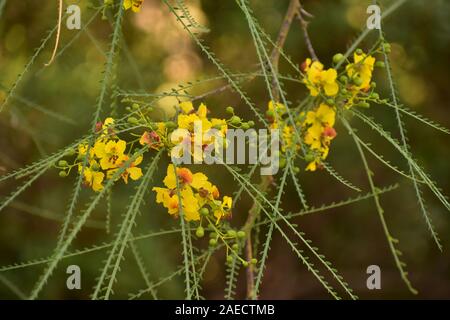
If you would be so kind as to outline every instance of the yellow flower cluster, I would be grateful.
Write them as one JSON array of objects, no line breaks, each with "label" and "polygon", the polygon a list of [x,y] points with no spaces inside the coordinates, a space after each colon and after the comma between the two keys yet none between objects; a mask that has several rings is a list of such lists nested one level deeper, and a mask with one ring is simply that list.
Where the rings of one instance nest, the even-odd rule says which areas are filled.
[{"label": "yellow flower cluster", "polygon": [[140,12],[144,0],[124,0],[123,2],[123,6],[125,10],[131,9],[134,12]]},{"label": "yellow flower cluster", "polygon": [[224,196],[221,202],[219,199],[219,191],[217,187],[208,181],[208,177],[202,173],[197,173],[193,174],[189,169],[182,167],[175,168],[173,164],[169,164],[167,168],[167,174],[163,181],[165,188],[155,187],[152,190],[156,192],[156,203],[162,203],[164,207],[168,209],[169,214],[178,216],[180,212],[180,197],[181,199],[181,208],[186,221],[199,221],[201,216],[209,216],[211,211],[217,222],[223,218],[231,215],[232,198],[228,196]]},{"label": "yellow flower cluster", "polygon": [[349,108],[354,105],[359,93],[365,93],[369,91],[371,84],[372,75],[375,63],[375,58],[369,55],[362,53],[357,53],[355,52],[353,57],[354,63],[349,63],[346,67],[346,73],[350,81],[349,80],[345,87],[348,92],[347,99],[345,105],[346,108]]},{"label": "yellow flower cluster", "polygon": [[[282,142],[281,147],[281,151],[284,152],[290,148],[291,148],[294,141],[295,130],[293,126],[288,124],[285,119],[286,112],[286,108],[284,104],[277,102],[269,101],[268,105],[268,109],[266,115],[270,123],[270,129],[280,129],[281,131]],[[300,147],[300,144],[298,142],[296,148],[297,151]],[[301,124],[298,121],[296,124],[297,125]]]},{"label": "yellow flower cluster", "polygon": [[[93,147],[89,149],[88,164],[83,171],[84,184],[96,191],[100,191],[103,187],[103,182],[105,178],[110,179],[119,168],[123,167],[126,162],[130,159],[129,155],[125,154],[127,144],[126,141],[119,139],[114,133],[114,119],[108,118],[102,123],[98,124],[97,128],[99,136],[95,142]],[[137,166],[142,162],[143,156],[138,156],[132,163],[128,165],[122,173],[121,177],[125,183],[128,183],[128,179],[137,180],[142,176],[142,170]],[[78,171],[81,173],[83,166],[83,160],[88,149],[88,143],[82,143],[78,145]]]},{"label": "yellow flower cluster", "polygon": [[323,103],[321,103],[316,111],[308,111],[303,124],[306,131],[304,139],[304,143],[309,146],[310,152],[306,159],[309,163],[307,166],[306,170],[315,171],[322,161],[328,156],[331,140],[335,138],[336,132],[333,127],[335,123],[335,117],[336,113],[334,108]]},{"label": "yellow flower cluster", "polygon": [[[188,144],[190,151],[194,150],[194,145],[196,141],[200,141],[203,147],[212,144],[216,147],[226,146],[225,136],[228,128],[228,123],[226,119],[212,118],[207,117],[209,112],[205,104],[201,103],[196,111],[191,101],[180,102],[180,113],[177,118],[177,123],[170,122],[158,122],[153,125],[153,131],[145,131],[142,135],[139,141],[141,145],[148,145],[149,147],[157,150],[165,146],[170,153],[173,146],[180,143]],[[222,144],[215,140],[216,136],[207,133],[212,128],[218,130],[219,135],[223,137]],[[179,129],[183,130],[188,134],[173,134],[169,140],[169,134]],[[191,152],[195,160],[203,160],[196,157],[203,157],[203,153],[199,153]],[[194,125],[196,123],[201,124],[201,132],[196,132]],[[201,136],[196,136],[197,133]]]},{"label": "yellow flower cluster", "polygon": [[339,92],[339,87],[337,81],[337,73],[335,69],[331,68],[324,70],[323,64],[318,61],[312,61],[308,57],[303,65],[303,69],[306,73],[306,77],[302,80],[310,91],[311,96],[315,97],[319,95],[319,93],[324,92],[326,96],[334,96]]}]

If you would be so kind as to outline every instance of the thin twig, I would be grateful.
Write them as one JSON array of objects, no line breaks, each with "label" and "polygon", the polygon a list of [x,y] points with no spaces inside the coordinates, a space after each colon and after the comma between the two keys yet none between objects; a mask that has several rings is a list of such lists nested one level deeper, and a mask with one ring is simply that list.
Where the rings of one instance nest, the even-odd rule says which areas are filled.
[{"label": "thin twig", "polygon": [[306,45],[312,59],[317,61],[319,60],[312,45],[312,43],[309,36],[307,28],[308,24],[308,22],[304,19],[303,15],[310,17],[312,17],[312,15],[307,12],[303,9],[301,4],[299,2],[299,8],[296,13],[297,18],[299,19],[304,36]]},{"label": "thin twig", "polygon": [[[271,54],[271,63],[276,74],[278,73],[278,69],[280,54],[280,52],[284,46],[289,31],[295,16],[300,9],[300,5],[299,0],[291,0],[282,23],[280,29],[275,45]],[[256,200],[249,211],[248,217],[243,229],[247,233],[245,256],[246,254],[246,260],[250,262],[253,258],[252,242],[251,237],[251,232],[256,219],[259,214],[261,209]],[[246,295],[247,299],[256,299],[254,288],[254,267],[252,263],[249,263],[246,272],[246,278],[247,286]],[[260,191],[265,192],[268,190],[273,181],[273,176],[262,176],[261,181],[258,187]],[[273,99],[278,101],[279,94],[276,83],[275,76],[271,88]]]},{"label": "thin twig", "polygon": [[55,58],[56,54],[59,44],[61,28],[62,20],[62,11],[63,5],[62,1],[64,0],[59,0],[58,19],[58,25],[57,32],[54,49],[51,57],[48,63],[45,64],[45,66],[50,66]]},{"label": "thin twig", "polygon": [[[271,56],[271,64],[272,62],[274,72],[278,74],[278,69],[280,54],[280,52],[284,46],[286,39],[294,18],[300,8],[299,0],[291,0],[283,21],[277,38],[275,47],[273,49]],[[276,80],[274,77],[272,85],[272,92],[274,100],[278,100],[279,93],[276,89]]]}]

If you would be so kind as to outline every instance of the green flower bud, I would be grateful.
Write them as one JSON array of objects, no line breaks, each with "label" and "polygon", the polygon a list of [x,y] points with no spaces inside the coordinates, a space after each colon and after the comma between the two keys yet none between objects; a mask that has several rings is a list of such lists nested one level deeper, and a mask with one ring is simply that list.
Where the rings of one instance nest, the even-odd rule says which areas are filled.
[{"label": "green flower bud", "polygon": [[209,235],[210,238],[216,238],[217,237],[217,233],[215,232],[211,232]]},{"label": "green flower bud", "polygon": [[71,156],[75,155],[76,152],[74,148],[70,148],[70,149],[66,151],[65,156]]},{"label": "green flower bud", "polygon": [[249,123],[242,123],[241,127],[243,130],[247,130],[251,127],[247,124]]},{"label": "green flower bud", "polygon": [[249,121],[248,124],[251,128],[252,127],[255,125],[254,121]]},{"label": "green flower bud", "polygon": [[68,165],[67,161],[63,160],[61,160],[58,162],[58,166],[63,167],[67,167]]},{"label": "green flower bud", "polygon": [[232,238],[236,237],[236,231],[234,230],[229,230],[228,229],[227,234],[229,237],[234,237]]},{"label": "green flower bud", "polygon": [[377,100],[379,99],[379,94],[374,92],[374,93],[371,94],[372,97]]},{"label": "green flower bud", "polygon": [[375,82],[371,82],[370,84],[371,88],[376,88],[376,83]]},{"label": "green flower bud", "polygon": [[315,155],[311,153],[309,153],[305,155],[305,161],[309,163],[310,162],[314,161],[315,157]]},{"label": "green flower bud", "polygon": [[204,228],[201,226],[200,226],[196,229],[196,233],[195,233],[198,238],[202,238],[204,235]]},{"label": "green flower bud", "polygon": [[284,158],[280,158],[279,161],[279,166],[280,168],[284,168],[286,165],[286,159]]},{"label": "green flower bud", "polygon": [[248,267],[249,263],[247,261],[243,261],[242,263],[244,267]]},{"label": "green flower bud", "polygon": [[233,261],[233,257],[230,255],[229,254],[226,258],[227,263],[232,263]]},{"label": "green flower bud", "polygon": [[128,123],[136,125],[140,122],[139,121],[137,118],[133,117],[129,117],[127,120]]},{"label": "green flower bud", "polygon": [[59,176],[63,178],[63,177],[67,177],[68,173],[65,171],[60,171],[59,174]]},{"label": "green flower bud", "polygon": [[355,52],[357,52],[355,53],[359,55],[363,54],[363,50],[359,48],[358,49],[357,48]]},{"label": "green flower bud", "polygon": [[243,231],[238,231],[237,233],[237,237],[240,238],[245,238],[246,237],[246,233]]},{"label": "green flower bud", "polygon": [[370,104],[366,102],[362,101],[360,102],[359,102],[357,106],[360,107],[365,108],[369,108],[370,106]]},{"label": "green flower bud", "polygon": [[229,105],[226,109],[226,112],[230,114],[234,114],[234,108],[230,106]]},{"label": "green flower bud", "polygon": [[326,104],[332,106],[330,105],[334,105],[335,102],[334,99],[333,99],[330,98],[326,100]]},{"label": "green flower bud", "polygon": [[385,52],[388,53],[392,52],[391,51],[391,45],[388,43],[383,43],[383,47]]},{"label": "green flower bud", "polygon": [[355,77],[357,78],[353,78],[353,83],[357,86],[363,85],[362,84],[362,79],[359,77]]},{"label": "green flower bud", "polygon": [[234,115],[231,119],[231,123],[234,125],[238,125],[242,122],[241,121],[240,117]]},{"label": "green flower bud", "polygon": [[344,75],[341,75],[343,76],[339,76],[341,77],[339,78],[342,82],[347,83],[348,81],[348,77]]},{"label": "green flower bud", "polygon": [[210,247],[211,246],[215,246],[217,244],[217,240],[215,239],[210,239],[209,242]]},{"label": "green flower bud", "polygon": [[132,109],[136,110],[140,108],[139,104],[135,103],[132,104]]},{"label": "green flower bud", "polygon": [[239,249],[239,245],[236,243],[232,245],[232,249],[236,251],[237,250]]},{"label": "green flower bud", "polygon": [[91,166],[91,169],[95,171],[98,171],[100,168],[98,164],[94,162]]},{"label": "green flower bud", "polygon": [[200,214],[200,215],[204,216],[208,216],[209,215],[209,211],[208,208],[204,207],[202,208],[201,208],[199,212]]},{"label": "green flower bud", "polygon": [[332,59],[333,59],[333,63],[337,64],[345,57],[340,53],[338,53],[334,55]]},{"label": "green flower bud", "polygon": [[381,68],[385,68],[385,63],[382,61],[376,61],[375,63],[375,67]]},{"label": "green flower bud", "polygon": [[176,126],[175,122],[171,121],[167,121],[165,124],[165,125],[168,129],[172,129],[176,127]]},{"label": "green flower bud", "polygon": [[250,263],[254,265],[257,264],[258,260],[256,258],[252,258],[250,262],[252,262]]}]

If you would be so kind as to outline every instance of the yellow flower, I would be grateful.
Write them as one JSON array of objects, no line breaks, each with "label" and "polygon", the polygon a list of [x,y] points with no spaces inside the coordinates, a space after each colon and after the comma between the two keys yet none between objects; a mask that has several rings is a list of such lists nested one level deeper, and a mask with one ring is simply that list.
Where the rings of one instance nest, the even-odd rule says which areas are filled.
[{"label": "yellow flower", "polygon": [[346,69],[349,77],[352,78],[359,77],[361,81],[361,85],[354,85],[355,88],[359,90],[365,90],[369,89],[372,76],[373,68],[374,68],[375,58],[369,55],[363,53],[359,55],[356,53],[354,53],[354,63],[347,65]]},{"label": "yellow flower", "polygon": [[[141,168],[136,167],[142,162],[143,158],[141,155],[127,167],[121,175],[122,178],[127,185],[128,181],[128,177],[135,181],[141,178],[143,174]],[[119,164],[119,167],[125,165],[125,162],[129,160],[129,156],[125,155],[122,158],[122,163]],[[118,169],[112,169],[107,171],[108,178],[111,178],[112,176]]]},{"label": "yellow flower", "polygon": [[311,149],[315,150],[319,150],[322,146],[321,141],[321,137],[323,132],[323,128],[320,124],[315,124],[310,127],[307,130],[304,140],[305,144],[309,145]]},{"label": "yellow flower", "polygon": [[224,196],[221,204],[219,208],[214,211],[214,215],[217,219],[217,223],[224,217],[231,213],[232,203],[232,198],[228,196]]},{"label": "yellow flower", "polygon": [[[195,221],[200,219],[198,202],[191,188],[187,187],[180,191],[182,206],[184,217],[186,221]],[[156,192],[156,199],[157,203],[162,203],[164,207],[168,208],[168,213],[172,215],[179,214],[179,196],[176,190],[171,190],[166,188],[154,187],[152,190]]]},{"label": "yellow flower", "polygon": [[[85,155],[87,151],[88,147],[88,144],[86,143],[82,143],[78,145],[78,154],[80,157]],[[94,156],[94,149],[90,147],[89,158],[93,158]]]},{"label": "yellow flower", "polygon": [[327,70],[323,70],[323,65],[319,61],[315,61],[311,63],[311,59],[308,58],[306,61],[306,65],[305,69],[306,73],[306,79],[302,80],[310,91],[311,96],[317,96],[322,88],[327,96],[334,96],[339,92],[339,87],[336,81],[337,73],[335,69],[331,68]]},{"label": "yellow flower", "polygon": [[331,107],[323,103],[321,103],[316,111],[308,111],[306,118],[305,123],[310,125],[319,124],[323,126],[327,125],[328,126],[333,127],[335,122],[335,110]]},{"label": "yellow flower", "polygon": [[131,8],[133,12],[140,12],[140,10],[144,0],[124,0],[123,5],[124,9],[127,10]]},{"label": "yellow flower", "polygon": [[[103,187],[102,183],[104,179],[104,174],[105,173],[94,170],[98,165],[96,161],[92,160],[89,167],[85,167],[83,172],[84,180],[85,185],[92,188],[95,192],[97,192],[103,189]],[[78,168],[79,172],[83,171],[82,170],[82,165],[79,165]]]},{"label": "yellow flower", "polygon": [[124,155],[124,152],[126,148],[126,142],[123,140],[114,141],[114,140],[107,141],[109,142],[98,141],[94,146],[95,155],[100,159],[100,165],[103,170],[117,168],[120,163],[122,163]]},{"label": "yellow flower", "polygon": [[197,111],[198,116],[202,119],[206,119],[207,114],[208,112],[207,108],[205,104],[201,103]]},{"label": "yellow flower", "polygon": [[179,104],[181,109],[184,114],[190,114],[194,109],[193,105],[191,101],[184,101]]},{"label": "yellow flower", "polygon": [[[191,186],[196,189],[202,188],[206,183],[208,179],[203,173],[197,173],[193,174],[189,169],[185,168],[177,168],[176,170],[178,178],[178,183],[181,189],[184,185]],[[176,189],[177,185],[174,167],[173,164],[169,164],[167,170],[167,174],[163,182],[166,187],[170,189]]]}]

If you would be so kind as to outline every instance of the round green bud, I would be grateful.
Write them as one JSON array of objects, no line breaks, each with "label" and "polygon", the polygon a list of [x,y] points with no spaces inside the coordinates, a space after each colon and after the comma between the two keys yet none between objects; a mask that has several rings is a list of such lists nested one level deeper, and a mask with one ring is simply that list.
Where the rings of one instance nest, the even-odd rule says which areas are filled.
[{"label": "round green bud", "polygon": [[200,226],[196,229],[196,233],[195,233],[198,238],[202,238],[204,235],[204,228],[201,226]]},{"label": "round green bud", "polygon": [[363,85],[362,84],[362,79],[359,77],[355,77],[357,78],[353,78],[353,83],[357,86]]},{"label": "round green bud", "polygon": [[127,120],[128,123],[133,124],[135,125],[139,123],[139,120],[137,118],[133,117],[129,117]]},{"label": "round green bud", "polygon": [[234,237],[232,238],[236,237],[236,232],[235,230],[231,230],[231,229],[227,231],[227,235],[230,237]]},{"label": "round green bud", "polygon": [[258,260],[256,258],[252,258],[250,262],[252,262],[250,263],[254,265],[257,264]]},{"label": "round green bud", "polygon": [[370,106],[370,104],[366,102],[362,101],[360,102],[359,102],[357,106],[364,108],[369,108]]},{"label": "round green bud", "polygon": [[247,124],[249,123],[242,123],[241,127],[243,130],[247,130],[251,127]]},{"label": "round green bud", "polygon": [[383,43],[383,47],[385,52],[388,53],[392,52],[391,51],[391,45],[388,43]]},{"label": "round green bud", "polygon": [[279,161],[279,166],[280,168],[284,168],[286,165],[286,159],[284,158],[280,158]]},{"label": "round green bud", "polygon": [[376,88],[376,83],[375,82],[371,82],[370,84],[371,88]]},{"label": "round green bud", "polygon": [[248,124],[251,128],[252,127],[255,125],[254,121],[249,121]]},{"label": "round green bud", "polygon": [[329,99],[326,100],[326,104],[329,105],[334,105],[335,102],[334,99],[329,98]]},{"label": "round green bud", "polygon": [[199,212],[201,214],[199,215],[205,216],[209,215],[209,209],[205,207],[204,207],[202,208],[201,208]]},{"label": "round green bud", "polygon": [[310,153],[309,153],[305,155],[305,160],[306,162],[310,162],[314,161],[315,157],[314,154]]},{"label": "round green bud", "polygon": [[91,166],[91,169],[95,171],[98,171],[100,168],[98,164],[94,162]]},{"label": "round green bud", "polygon": [[349,82],[348,81],[348,77],[344,75],[342,75],[341,77],[340,75],[340,79],[339,77],[340,81],[341,81],[345,83]]},{"label": "round green bud", "polygon": [[58,166],[63,167],[67,167],[68,165],[67,161],[63,160],[59,160],[61,161],[58,161]]},{"label": "round green bud", "polygon": [[70,149],[66,151],[65,156],[71,156],[75,155],[76,152],[74,148],[70,148]]},{"label": "round green bud", "polygon": [[229,254],[226,258],[227,263],[232,263],[233,261],[233,257],[230,255]]},{"label": "round green bud", "polygon": [[337,64],[345,57],[340,53],[338,53],[334,55],[332,59],[333,59],[333,63]]},{"label": "round green bud", "polygon": [[294,173],[299,173],[300,172],[300,168],[298,167],[294,167],[293,169]]},{"label": "round green bud", "polygon": [[342,94],[347,94],[348,91],[346,90],[348,89],[342,88],[341,91]]},{"label": "round green bud", "polygon": [[113,4],[113,0],[104,0],[104,4],[107,5],[112,5]]},{"label": "round green bud", "polygon": [[373,92],[371,96],[375,99],[378,100],[379,98],[379,94],[374,92],[374,94]]},{"label": "round green bud", "polygon": [[232,249],[236,251],[237,250],[239,249],[239,245],[236,243],[232,245]]},{"label": "round green bud", "polygon": [[140,108],[139,104],[135,103],[132,104],[132,109],[136,110]]},{"label": "round green bud", "polygon": [[171,121],[167,121],[165,124],[165,125],[168,129],[172,129],[176,127],[176,126],[175,122]]},{"label": "round green bud", "polygon": [[238,231],[237,233],[237,237],[240,238],[245,238],[246,237],[246,233],[243,231]]},{"label": "round green bud", "polygon": [[215,239],[210,239],[209,242],[210,247],[211,246],[215,246],[217,244],[217,240]]},{"label": "round green bud", "polygon": [[66,176],[68,175],[66,171],[60,171],[59,173],[59,177],[63,177],[62,178],[64,177],[68,177]]},{"label": "round green bud", "polygon": [[234,108],[230,106],[229,105],[226,109],[226,112],[230,114],[234,114]]},{"label": "round green bud", "polygon": [[241,121],[240,117],[234,115],[233,117],[232,115],[231,122],[234,125],[238,125],[242,122]]},{"label": "round green bud", "polygon": [[382,61],[376,61],[375,63],[375,67],[381,68],[385,68],[385,63]]},{"label": "round green bud", "polygon": [[357,48],[355,52],[357,52],[355,53],[359,55],[363,54],[363,50],[359,48],[358,49]]},{"label": "round green bud", "polygon": [[210,238],[216,238],[217,237],[217,233],[215,232],[211,232],[209,235]]},{"label": "round green bud", "polygon": [[242,263],[244,267],[248,267],[249,263],[247,261],[243,261]]}]

